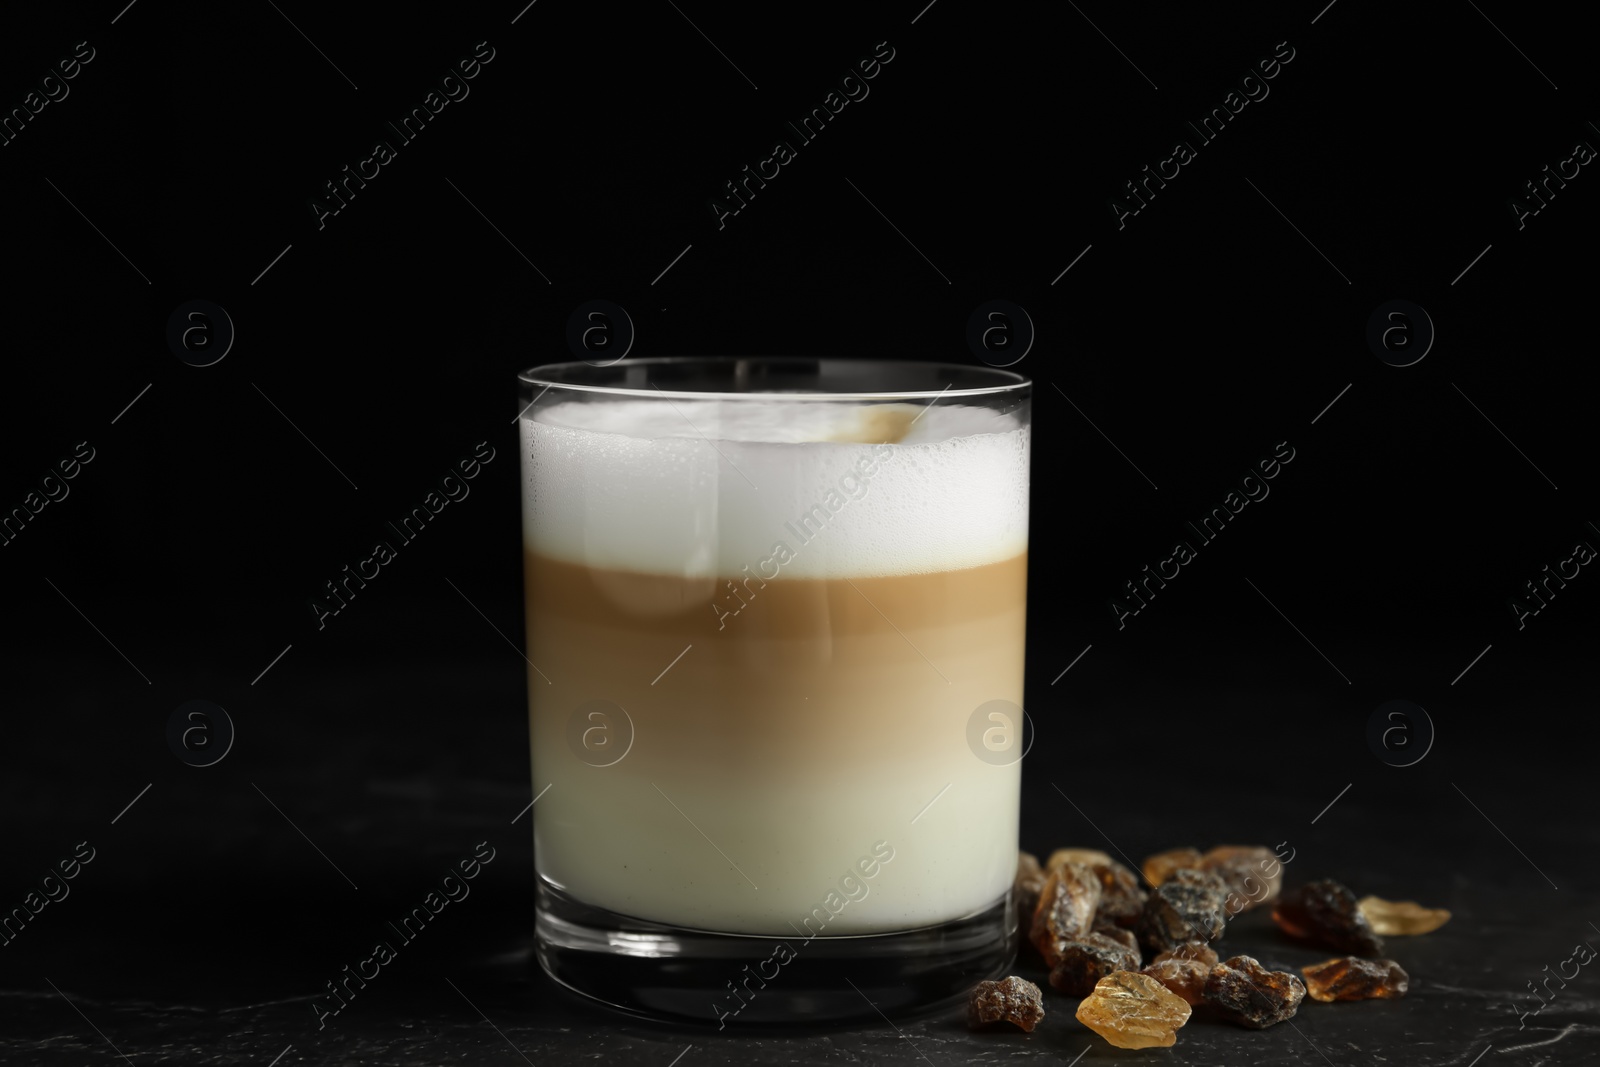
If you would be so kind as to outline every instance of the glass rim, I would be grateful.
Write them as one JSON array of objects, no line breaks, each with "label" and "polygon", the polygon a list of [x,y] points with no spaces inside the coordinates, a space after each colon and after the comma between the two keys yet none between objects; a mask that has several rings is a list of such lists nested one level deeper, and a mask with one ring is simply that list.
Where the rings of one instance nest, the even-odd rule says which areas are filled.
[{"label": "glass rim", "polygon": [[[681,399],[816,401],[835,401],[981,397],[1017,392],[1032,387],[1032,378],[1001,368],[935,361],[817,356],[660,356],[618,360],[607,365],[578,360],[539,365],[520,372],[517,379],[521,385],[617,396]],[[729,366],[741,363],[777,364],[787,361],[846,365],[856,367],[914,368],[925,371],[945,371],[994,379],[994,384],[958,388],[948,385],[941,389],[900,389],[829,391],[743,391],[708,389],[667,389],[630,384],[598,384],[560,379],[565,375],[581,375],[620,366],[707,365]]]}]

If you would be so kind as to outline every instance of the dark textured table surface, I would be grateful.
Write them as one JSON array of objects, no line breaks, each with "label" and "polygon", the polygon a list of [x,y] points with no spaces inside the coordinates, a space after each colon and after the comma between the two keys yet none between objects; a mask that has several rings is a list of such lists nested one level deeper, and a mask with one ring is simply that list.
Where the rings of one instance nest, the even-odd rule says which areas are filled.
[{"label": "dark textured table surface", "polygon": [[[1181,696],[1108,655],[1080,678],[1078,695],[1036,700],[1041,740],[1026,762],[1023,844],[1038,851],[1078,844],[1138,858],[1167,846],[1237,840],[1288,844],[1287,883],[1333,875],[1357,890],[1450,908],[1454,919],[1430,936],[1390,939],[1388,952],[1412,974],[1411,994],[1399,1002],[1304,1003],[1292,1024],[1257,1033],[1195,1018],[1171,1050],[1114,1050],[1073,1019],[1073,1003],[1046,990],[1048,1017],[1034,1033],[968,1033],[960,1009],[836,1028],[771,1033],[732,1022],[725,1032],[684,1030],[626,1019],[564,994],[529,961],[533,868],[530,839],[521,664],[510,651],[435,661],[382,659],[378,641],[370,661],[351,649],[284,665],[262,715],[239,714],[236,750],[214,768],[186,768],[165,751],[158,731],[165,694],[139,695],[122,726],[81,733],[67,715],[25,724],[38,758],[6,782],[8,892],[20,899],[25,881],[87,841],[94,851],[64,899],[49,905],[0,953],[0,1063],[217,1064],[668,1064],[1131,1063],[1449,1067],[1588,1063],[1600,1058],[1600,971],[1586,966],[1536,1014],[1529,986],[1557,970],[1581,941],[1598,945],[1594,821],[1574,774],[1586,758],[1577,750],[1518,769],[1515,738],[1498,744],[1475,726],[1471,743],[1443,728],[1436,750],[1414,768],[1386,768],[1365,751],[1356,716],[1347,743],[1285,759],[1298,739],[1322,736],[1313,716],[1277,716],[1273,758],[1174,726],[1174,770],[1074,764],[1074,722],[1085,749],[1104,748],[1119,728],[1115,707],[1167,705]],[[497,851],[467,898],[454,904],[320,1031],[309,1003],[325,982],[368,953],[389,919],[422,897],[435,873],[485,840]],[[1260,910],[1233,920],[1221,947],[1292,969],[1328,955],[1286,942]],[[1230,666],[1269,687],[1308,666],[1260,661]],[[124,699],[128,688],[107,663],[105,675],[83,678],[84,698]],[[1227,700],[1206,703],[1195,729],[1231,714]],[[1318,701],[1285,685],[1279,709]],[[1248,792],[1207,805],[1208,789],[1228,785]],[[1493,672],[1484,672],[1481,698],[1501,704]],[[1024,960],[1016,971],[1044,985],[1039,965]],[[395,627],[427,627],[422,615],[391,620]],[[69,667],[40,656],[46,672]]]},{"label": "dark textured table surface", "polygon": [[[301,1065],[1188,1064],[1197,1067],[1533,1067],[1600,1063],[1600,962],[1543,986],[1583,942],[1600,946],[1600,832],[1593,803],[1600,579],[1575,577],[1600,529],[1592,390],[1594,274],[1582,258],[1600,224],[1593,49],[1578,8],[1467,4],[809,4],[772,15],[751,5],[530,3],[425,5],[110,1],[8,5],[0,32],[0,189],[6,196],[5,374],[0,379],[0,588],[0,917],[79,847],[94,858],[0,946],[0,1065]],[[1388,946],[1413,979],[1402,1001],[1303,1006],[1292,1023],[1258,1033],[1194,1019],[1171,1050],[1118,1051],[1078,1024],[1060,996],[1037,1032],[968,1034],[959,1009],[793,1033],[686,1031],[631,1021],[564,995],[530,963],[535,878],[525,686],[515,374],[556,359],[622,359],[643,356],[853,355],[1014,365],[1034,380],[1026,702],[1039,738],[1023,764],[1022,848],[1098,847],[1131,863],[1169,846],[1256,843],[1295,850],[1285,876],[1451,909],[1448,926]],[[480,441],[502,455],[325,628],[313,603]],[[481,841],[496,859],[322,1030],[311,1001]],[[168,748],[168,717],[197,698],[225,707],[238,734],[220,763],[188,767]],[[1413,766],[1387,766],[1367,742],[1369,717],[1391,698],[1424,706],[1438,734]],[[1316,959],[1251,912],[1230,927],[1222,948],[1293,968]],[[1263,496],[1244,477],[1281,444],[1297,456]],[[1173,579],[1169,560],[1208,514],[1219,522]],[[607,330],[581,329],[596,298],[615,304]]]}]

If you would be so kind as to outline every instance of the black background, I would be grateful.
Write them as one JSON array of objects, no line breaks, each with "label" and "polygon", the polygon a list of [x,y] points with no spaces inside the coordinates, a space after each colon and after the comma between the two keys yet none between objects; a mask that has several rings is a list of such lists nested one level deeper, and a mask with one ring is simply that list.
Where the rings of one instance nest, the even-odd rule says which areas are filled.
[{"label": "black background", "polygon": [[[1508,201],[1595,130],[1588,41],[1566,14],[1505,5],[1137,7],[816,5],[773,8],[513,3],[437,9],[120,2],[7,11],[0,40],[0,105],[9,111],[84,39],[96,56],[0,153],[8,270],[0,506],[9,511],[81,440],[96,458],[0,552],[5,624],[4,907],[20,902],[31,879],[88,839],[101,858],[3,952],[4,1062],[133,1061],[266,1063],[291,1041],[290,1062],[435,1062],[482,1044],[471,1062],[521,1061],[439,977],[450,974],[535,1061],[574,1062],[597,1051],[665,1064],[680,1039],[568,1004],[516,962],[531,933],[528,783],[523,681],[515,372],[564,358],[571,309],[597,297],[625,306],[638,332],[632,355],[830,354],[978,362],[964,340],[969,313],[995,297],[1026,307],[1038,337],[1017,369],[1036,380],[1027,695],[1039,739],[1026,764],[1023,847],[1087,845],[1138,857],[1170,845],[1290,841],[1296,872],[1453,907],[1458,919],[1428,942],[1438,993],[1356,1016],[1315,1051],[1341,1065],[1385,1048],[1410,1063],[1464,1063],[1480,1049],[1551,1037],[1597,995],[1587,974],[1520,1036],[1509,1004],[1584,933],[1597,878],[1591,783],[1595,597],[1587,567],[1520,630],[1507,598],[1596,532],[1590,376],[1595,199],[1587,166],[1520,229]],[[316,1035],[304,1002],[443,866],[489,838],[501,857],[475,906],[328,1034]],[[308,601],[480,440],[497,452],[471,491],[320,632]],[[1282,440],[1296,452],[1271,489],[1122,629],[1107,602]],[[723,228],[706,203],[882,40],[895,50],[869,87]],[[481,40],[495,56],[452,104],[320,228],[309,203]],[[225,706],[239,733],[225,762],[195,770],[168,751],[166,718],[191,698]],[[1365,741],[1369,713],[1395,697],[1426,707],[1438,737],[1416,766],[1387,767]],[[225,360],[196,369],[167,347],[167,316],[193,298],[224,306],[238,334]],[[1419,364],[1391,367],[1366,344],[1367,316],[1394,298],[1425,307],[1438,337]],[[1285,40],[1295,55],[1215,141],[1201,146],[1188,127]],[[1120,228],[1109,201],[1182,138],[1198,156]],[[744,1046],[723,1036],[695,1056],[832,1056],[812,1039]],[[869,1063],[914,1058],[887,1027],[837,1038]],[[969,1059],[974,1049],[946,1019],[920,1022],[924,1053]],[[1069,1023],[1013,1046],[1070,1059],[1087,1033]],[[1595,1028],[1579,1025],[1531,1055],[1568,1063]],[[429,1018],[415,1034],[392,1029],[409,1003]],[[1292,1034],[1280,1062],[1322,1062]],[[1216,1030],[1215,1048],[1269,1037]]]}]

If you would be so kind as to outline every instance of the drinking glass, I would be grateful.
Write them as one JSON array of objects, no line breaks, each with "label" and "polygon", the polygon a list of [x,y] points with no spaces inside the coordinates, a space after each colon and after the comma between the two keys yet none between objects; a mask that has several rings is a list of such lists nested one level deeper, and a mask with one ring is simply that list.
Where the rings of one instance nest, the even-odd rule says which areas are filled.
[{"label": "drinking glass", "polygon": [[640,359],[542,366],[520,375],[528,677],[537,879],[536,954],[545,971],[564,986],[627,1012],[718,1026],[872,1017],[941,1005],[1012,964],[1018,929],[1010,892],[1016,868],[1023,695],[1031,382],[1011,371],[935,363],[789,357]]}]

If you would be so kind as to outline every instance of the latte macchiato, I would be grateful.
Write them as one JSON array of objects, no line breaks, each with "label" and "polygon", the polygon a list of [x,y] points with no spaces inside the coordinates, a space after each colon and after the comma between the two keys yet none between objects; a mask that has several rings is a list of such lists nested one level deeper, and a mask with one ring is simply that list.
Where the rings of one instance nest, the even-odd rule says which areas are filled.
[{"label": "latte macchiato", "polygon": [[893,852],[865,896],[833,916],[827,935],[910,930],[967,916],[1001,899],[1015,875],[1020,764],[980,759],[967,741],[974,710],[996,699],[1022,704],[1029,429],[1013,417],[960,403],[784,402],[771,399],[565,399],[536,408],[521,419],[529,673],[536,857],[540,878],[575,899],[628,917],[704,930],[792,936],[838,875],[875,842]]}]

